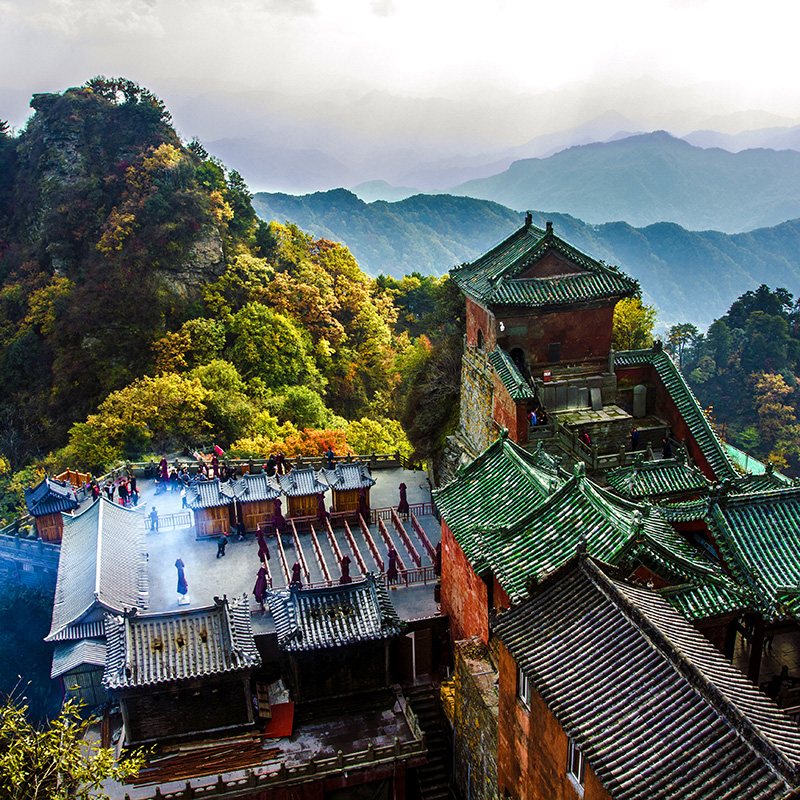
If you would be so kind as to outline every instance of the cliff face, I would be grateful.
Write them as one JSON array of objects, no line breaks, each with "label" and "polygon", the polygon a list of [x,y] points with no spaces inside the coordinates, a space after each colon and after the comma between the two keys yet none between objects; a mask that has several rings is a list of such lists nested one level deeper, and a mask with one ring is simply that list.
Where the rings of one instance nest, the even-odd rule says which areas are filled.
[{"label": "cliff face", "polygon": [[96,79],[60,94],[36,94],[31,103],[34,113],[24,131],[15,139],[0,131],[0,403],[0,441],[4,406],[33,419],[51,418],[56,426],[86,415],[106,395],[153,369],[153,342],[179,325],[202,299],[203,286],[218,279],[225,271],[227,252],[233,252],[251,235],[254,216],[245,186],[230,179],[223,167],[200,148],[183,147],[161,102],[131,82]]}]

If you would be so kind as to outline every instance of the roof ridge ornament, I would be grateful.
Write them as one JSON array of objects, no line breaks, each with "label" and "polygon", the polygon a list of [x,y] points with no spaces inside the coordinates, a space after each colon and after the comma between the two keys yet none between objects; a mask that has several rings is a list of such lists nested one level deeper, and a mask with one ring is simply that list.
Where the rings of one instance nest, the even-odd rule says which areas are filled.
[{"label": "roof ridge ornament", "polygon": [[532,225],[532,215],[531,211],[526,212],[525,223],[525,227],[526,229],[531,227]]}]

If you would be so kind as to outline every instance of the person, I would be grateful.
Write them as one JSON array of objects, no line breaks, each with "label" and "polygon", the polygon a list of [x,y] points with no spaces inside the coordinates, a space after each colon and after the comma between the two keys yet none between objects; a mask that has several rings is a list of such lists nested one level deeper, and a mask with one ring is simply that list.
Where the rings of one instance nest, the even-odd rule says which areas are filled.
[{"label": "person", "polygon": [[358,513],[365,521],[369,522],[369,506],[368,506],[366,490],[363,486],[358,489]]},{"label": "person", "polygon": [[279,451],[276,456],[276,472],[279,476],[285,474],[285,454],[281,451]]},{"label": "person", "polygon": [[332,470],[334,467],[335,458],[335,454],[331,446],[329,444],[329,449],[325,454],[327,465],[327,470]]},{"label": "person", "polygon": [[437,577],[441,576],[442,558],[442,547],[440,541],[436,546],[435,553],[434,572]]},{"label": "person", "polygon": [[300,563],[296,561],[293,566],[292,571],[292,575],[290,585],[296,586],[300,589],[302,585],[301,578],[301,567]]},{"label": "person", "polygon": [[178,572],[177,589],[177,593],[182,596],[185,596],[188,592],[188,583],[185,577],[184,569],[185,565],[182,559],[178,558],[175,563]]},{"label": "person", "polygon": [[633,427],[631,431],[630,438],[630,447],[631,451],[637,451],[639,444],[639,430],[637,427]]},{"label": "person", "polygon": [[174,467],[171,471],[169,480],[170,482],[170,491],[173,492],[177,491],[178,487],[178,475],[177,471]]},{"label": "person", "polygon": [[340,567],[341,565],[341,575],[339,583],[342,584],[348,584],[352,582],[352,579],[349,573],[349,571],[351,560],[348,555],[344,555],[341,560]]},{"label": "person", "polygon": [[261,606],[262,615],[265,611],[264,602],[269,584],[266,567],[262,566],[259,569],[256,582],[253,591],[256,601]]},{"label": "person", "polygon": [[399,486],[399,492],[400,498],[397,510],[397,513],[405,518],[408,517],[410,510],[409,504],[407,498],[407,486],[403,481]]},{"label": "person", "polygon": [[238,541],[242,541],[245,539],[246,529],[243,520],[239,520],[236,525],[237,535]]},{"label": "person", "polygon": [[220,534],[218,541],[218,548],[216,558],[225,557],[225,549],[227,544],[228,538],[227,532]]},{"label": "person", "polygon": [[540,408],[538,416],[538,421],[540,425],[546,425],[548,421],[547,413],[546,408]]},{"label": "person", "polygon": [[669,438],[665,436],[662,443],[662,455],[663,459],[668,459],[672,458],[672,447]]},{"label": "person", "polygon": [[592,446],[592,441],[588,433],[588,431],[584,430],[581,435],[582,440],[584,444],[588,446]]},{"label": "person", "polygon": [[276,472],[276,458],[274,454],[271,453],[265,466],[266,473],[268,477],[274,476]]},{"label": "person", "polygon": [[258,544],[258,556],[260,561],[270,560],[270,552],[266,540],[266,535],[263,528],[259,527],[256,532],[256,537]]},{"label": "person", "polygon": [[281,501],[278,499],[274,499],[274,509],[272,523],[277,532],[280,533],[283,529],[285,525],[285,519],[281,512]]},{"label": "person", "polygon": [[127,506],[128,504],[129,493],[127,483],[125,480],[122,480],[119,485],[118,491],[119,501],[120,505]]},{"label": "person", "polygon": [[529,422],[532,427],[535,427],[538,423],[538,419],[537,414],[535,408],[529,412]]},{"label": "person", "polygon": [[187,508],[187,494],[186,485],[182,485],[180,494],[182,503],[182,509]]},{"label": "person", "polygon": [[135,475],[131,472],[129,475],[129,494],[131,502],[133,506],[137,506],[139,497],[137,482]]},{"label": "person", "polygon": [[163,455],[159,463],[160,477],[163,483],[168,480],[168,463],[165,457]]},{"label": "person", "polygon": [[100,493],[100,489],[97,483],[95,481],[91,486],[92,499],[95,501],[99,498]]},{"label": "person", "polygon": [[324,525],[326,519],[330,516],[328,512],[325,507],[325,494],[321,492],[316,494],[317,500],[317,520]]},{"label": "person", "polygon": [[389,583],[393,583],[398,579],[397,558],[397,553],[393,546],[388,549],[388,565],[386,573],[387,580]]},{"label": "person", "polygon": [[151,523],[151,531],[158,531],[159,525],[158,513],[155,506],[153,506],[149,516]]}]

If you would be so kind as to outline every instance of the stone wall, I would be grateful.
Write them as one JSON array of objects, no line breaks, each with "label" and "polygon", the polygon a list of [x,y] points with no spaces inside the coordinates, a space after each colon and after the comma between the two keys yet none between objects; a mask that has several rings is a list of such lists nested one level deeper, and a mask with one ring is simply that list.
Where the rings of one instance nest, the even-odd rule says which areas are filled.
[{"label": "stone wall", "polygon": [[474,451],[482,452],[496,439],[497,429],[493,420],[493,370],[486,352],[466,345],[462,360],[460,410],[460,433],[469,443]]},{"label": "stone wall", "polygon": [[454,737],[454,781],[462,797],[478,800],[494,800],[499,797],[497,781],[497,710],[498,698],[496,682],[497,674],[486,650],[472,639],[455,643],[455,692],[453,733]]}]

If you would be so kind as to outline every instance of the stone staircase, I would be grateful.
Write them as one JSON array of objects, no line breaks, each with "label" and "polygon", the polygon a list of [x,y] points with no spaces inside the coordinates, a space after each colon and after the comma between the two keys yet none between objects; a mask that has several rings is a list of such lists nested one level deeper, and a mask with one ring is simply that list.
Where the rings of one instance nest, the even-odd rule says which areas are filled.
[{"label": "stone staircase", "polygon": [[428,681],[402,687],[407,702],[418,718],[421,729],[425,734],[428,750],[427,763],[417,769],[421,800],[454,800],[455,796],[451,791],[452,765],[452,755],[451,746],[444,726],[436,687]]}]

